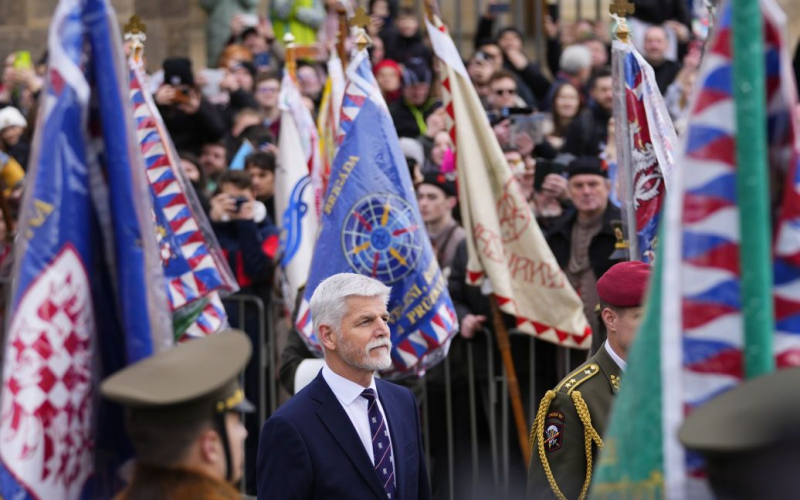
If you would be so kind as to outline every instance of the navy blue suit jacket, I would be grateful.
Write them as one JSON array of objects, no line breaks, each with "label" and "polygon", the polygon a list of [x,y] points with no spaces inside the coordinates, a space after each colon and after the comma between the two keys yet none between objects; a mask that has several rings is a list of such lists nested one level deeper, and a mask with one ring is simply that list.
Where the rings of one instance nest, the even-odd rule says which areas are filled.
[{"label": "navy blue suit jacket", "polygon": [[[375,499],[386,500],[387,496],[366,450],[347,414],[320,373],[310,384],[294,396],[266,421],[261,434],[257,458],[258,500],[321,499]],[[408,389],[376,378],[378,394],[388,421],[391,437],[396,476],[397,498],[401,500],[430,499],[431,495],[422,445],[419,413],[414,396]]]}]

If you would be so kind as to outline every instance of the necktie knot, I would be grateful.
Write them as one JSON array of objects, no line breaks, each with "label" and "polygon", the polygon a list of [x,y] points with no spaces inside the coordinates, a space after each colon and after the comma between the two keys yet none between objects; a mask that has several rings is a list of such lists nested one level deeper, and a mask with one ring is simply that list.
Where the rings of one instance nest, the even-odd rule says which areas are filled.
[{"label": "necktie knot", "polygon": [[370,402],[374,401],[376,396],[374,390],[371,388],[366,388],[361,394],[361,396],[368,400]]}]

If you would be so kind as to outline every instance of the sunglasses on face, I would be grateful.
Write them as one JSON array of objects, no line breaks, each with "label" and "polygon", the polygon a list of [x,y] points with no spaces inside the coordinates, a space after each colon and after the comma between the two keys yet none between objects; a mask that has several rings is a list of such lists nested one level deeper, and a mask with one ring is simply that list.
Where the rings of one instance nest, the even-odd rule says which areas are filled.
[{"label": "sunglasses on face", "polygon": [[496,95],[501,96],[506,94],[509,95],[513,95],[517,93],[516,89],[499,89],[494,91]]}]

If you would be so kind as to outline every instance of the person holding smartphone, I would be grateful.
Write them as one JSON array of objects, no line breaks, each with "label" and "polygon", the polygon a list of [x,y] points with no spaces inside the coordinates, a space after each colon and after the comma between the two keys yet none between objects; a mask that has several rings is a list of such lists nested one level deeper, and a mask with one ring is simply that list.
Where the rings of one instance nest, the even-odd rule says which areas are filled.
[{"label": "person holding smartphone", "polygon": [[199,154],[203,144],[220,140],[226,132],[224,121],[219,113],[200,93],[196,88],[191,62],[187,57],[166,58],[163,65],[164,73],[164,82],[156,92],[154,97],[160,113],[177,149]]}]

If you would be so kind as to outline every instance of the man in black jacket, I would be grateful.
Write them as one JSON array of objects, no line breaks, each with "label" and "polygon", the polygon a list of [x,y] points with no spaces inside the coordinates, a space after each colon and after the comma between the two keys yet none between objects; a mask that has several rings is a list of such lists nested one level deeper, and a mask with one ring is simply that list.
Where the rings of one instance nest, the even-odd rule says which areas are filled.
[{"label": "man in black jacket", "polygon": [[547,240],[554,255],[572,285],[583,301],[585,314],[596,334],[593,340],[593,352],[606,340],[598,335],[599,327],[597,316],[594,312],[599,300],[596,290],[597,280],[611,267],[617,262],[609,258],[615,250],[616,239],[611,221],[621,220],[620,210],[609,202],[610,183],[608,179],[607,171],[597,157],[579,157],[570,164],[568,189],[575,209],[568,211],[547,236]]},{"label": "man in black jacket", "polygon": [[668,36],[666,30],[660,26],[653,26],[648,28],[645,35],[644,50],[644,57],[651,66],[652,66],[658,87],[662,95],[666,95],[667,89],[674,81],[681,69],[681,63],[666,59],[666,54],[668,47]]},{"label": "man in black jacket", "polygon": [[399,137],[407,137],[416,138],[427,133],[427,126],[426,121],[428,117],[438,106],[435,100],[430,95],[432,76],[432,71],[429,64],[423,58],[412,58],[406,65],[403,75],[403,97],[390,107],[391,116]]}]

